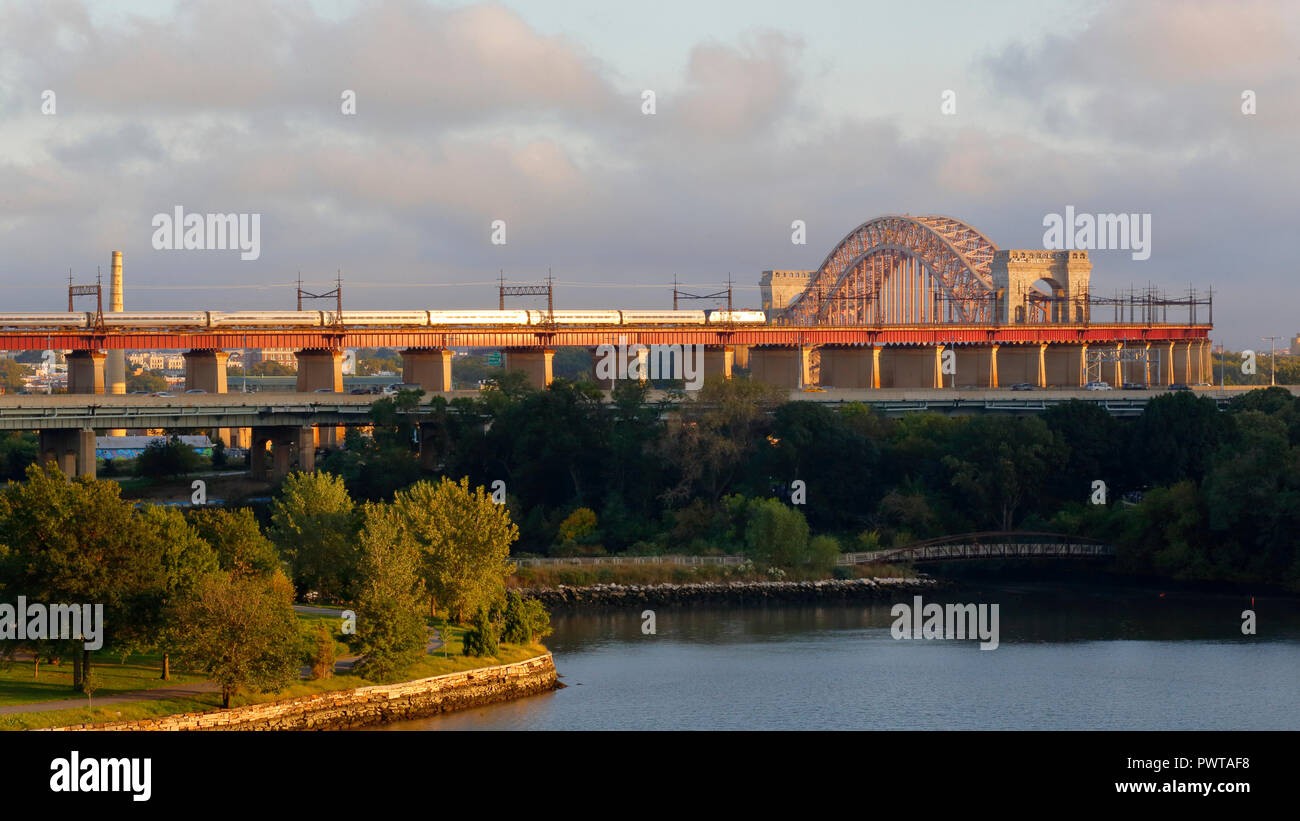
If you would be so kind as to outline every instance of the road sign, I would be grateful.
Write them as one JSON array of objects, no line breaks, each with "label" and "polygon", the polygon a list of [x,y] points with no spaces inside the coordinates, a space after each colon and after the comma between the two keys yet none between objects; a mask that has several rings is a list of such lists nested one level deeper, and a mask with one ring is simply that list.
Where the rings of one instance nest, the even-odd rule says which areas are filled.
[{"label": "road sign", "polygon": [[501,367],[503,363],[502,360],[502,354],[499,352],[492,352],[487,355],[486,361],[488,365],[495,367]]}]

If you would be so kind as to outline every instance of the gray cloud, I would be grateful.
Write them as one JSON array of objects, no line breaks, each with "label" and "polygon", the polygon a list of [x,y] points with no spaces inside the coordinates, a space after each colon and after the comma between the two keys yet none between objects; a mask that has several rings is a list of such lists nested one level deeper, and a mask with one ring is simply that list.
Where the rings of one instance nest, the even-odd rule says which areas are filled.
[{"label": "gray cloud", "polygon": [[[1116,252],[1097,252],[1094,282],[1105,289],[1152,282],[1171,289],[1214,284],[1220,291],[1216,315],[1233,344],[1243,344],[1264,325],[1284,334],[1298,290],[1284,274],[1296,180],[1296,121],[1282,100],[1296,97],[1293,16],[1281,5],[1252,4],[1238,16],[1211,6],[1120,4],[1104,7],[1085,30],[1000,50],[971,70],[988,81],[988,109],[917,136],[894,122],[859,119],[806,104],[805,44],[783,32],[755,31],[732,44],[702,37],[678,69],[676,86],[659,90],[657,115],[642,116],[640,93],[582,43],[541,33],[496,4],[443,10],[412,2],[382,2],[341,20],[320,19],[306,5],[254,2],[229,5],[201,0],[161,23],[137,17],[97,28],[77,2],[10,4],[0,9],[0,224],[7,310],[59,307],[68,266],[84,281],[118,248],[126,253],[130,307],[287,306],[296,274],[324,283],[341,267],[354,307],[492,306],[497,269],[516,279],[540,279],[551,266],[559,280],[635,286],[683,280],[752,286],[764,267],[814,267],[843,234],[869,217],[893,212],[945,213],[969,220],[1005,248],[1039,245],[1043,214],[1064,209],[1152,212],[1155,238],[1152,260],[1139,264]],[[153,251],[150,218],[179,204],[193,211],[263,213],[262,258],[246,264],[230,253]],[[572,306],[667,304],[668,289],[567,287],[559,298]],[[1257,87],[1261,114],[1247,119],[1237,111],[1239,87]],[[338,96],[345,87],[358,92],[358,114],[342,116]],[[491,220],[507,220],[509,245],[489,244]],[[42,117],[39,94],[56,88],[60,113]],[[808,223],[808,246],[790,245],[790,222]]]}]

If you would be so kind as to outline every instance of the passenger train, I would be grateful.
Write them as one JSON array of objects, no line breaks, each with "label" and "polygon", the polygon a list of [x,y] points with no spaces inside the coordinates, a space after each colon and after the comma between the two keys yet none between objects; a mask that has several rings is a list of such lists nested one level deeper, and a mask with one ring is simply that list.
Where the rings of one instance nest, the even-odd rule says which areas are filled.
[{"label": "passenger train", "polygon": [[[548,324],[548,312],[533,310],[485,310],[344,311],[240,311],[116,312],[103,314],[104,327],[111,329],[211,329],[347,327],[408,327],[539,326]],[[553,312],[555,326],[614,325],[618,326],[743,325],[766,324],[766,312],[748,310],[672,311],[635,310],[569,310]],[[96,316],[94,312],[60,312],[56,313],[0,313],[0,330],[91,329],[95,328]]]}]

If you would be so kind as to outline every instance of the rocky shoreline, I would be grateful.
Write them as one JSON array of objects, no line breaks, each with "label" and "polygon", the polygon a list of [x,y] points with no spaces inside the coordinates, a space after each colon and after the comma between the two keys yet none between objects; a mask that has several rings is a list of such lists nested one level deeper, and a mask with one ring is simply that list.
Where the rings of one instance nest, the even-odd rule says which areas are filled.
[{"label": "rocky shoreline", "polygon": [[928,577],[807,581],[709,582],[678,584],[629,585],[605,584],[518,589],[520,595],[537,599],[549,608],[598,607],[647,604],[654,605],[796,603],[834,601],[877,600],[942,588],[949,583]]}]

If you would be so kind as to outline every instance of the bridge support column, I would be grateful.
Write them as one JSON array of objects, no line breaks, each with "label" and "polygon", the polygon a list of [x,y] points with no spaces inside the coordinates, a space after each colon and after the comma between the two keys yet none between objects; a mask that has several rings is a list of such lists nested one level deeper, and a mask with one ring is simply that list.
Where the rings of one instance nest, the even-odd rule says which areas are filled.
[{"label": "bridge support column", "polygon": [[879,389],[881,386],[881,353],[883,349],[880,345],[873,345],[871,349],[872,364],[871,365],[871,389]]},{"label": "bridge support column", "polygon": [[879,354],[874,357],[879,364],[875,371],[878,376],[876,385],[886,388],[936,388],[941,366],[942,346],[932,349],[925,347],[890,346],[881,349]]},{"label": "bridge support column", "polygon": [[445,393],[452,390],[452,351],[444,348],[415,348],[401,351],[402,367],[402,381],[411,384],[418,384],[428,393]]},{"label": "bridge support column", "polygon": [[745,345],[734,346],[734,367],[742,369],[750,369],[750,346]]},{"label": "bridge support column", "polygon": [[343,392],[342,371],[342,351],[333,349],[304,349],[296,352],[297,366],[297,376],[296,391],[301,392],[313,392],[322,388],[338,393]]},{"label": "bridge support column", "polygon": [[810,386],[810,378],[811,352],[809,348],[758,347],[751,349],[750,356],[751,377],[756,381],[775,386],[791,389]]},{"label": "bridge support column", "polygon": [[1082,387],[1084,379],[1087,345],[1065,344],[1052,346],[1046,351],[1045,360],[1046,384],[1063,387]]},{"label": "bridge support column", "polygon": [[1125,382],[1124,373],[1124,363],[1118,358],[1126,348],[1123,342],[1116,343],[1115,348],[1117,355],[1117,359],[1114,365],[1112,379],[1110,380],[1112,388],[1118,389],[1122,388]]},{"label": "bridge support column", "polygon": [[996,354],[996,361],[998,384],[991,387],[999,387],[1004,384],[1009,385],[1024,383],[1039,385],[1040,381],[1039,367],[1040,345],[1021,345],[1001,344]]},{"label": "bridge support column", "polygon": [[1174,382],[1187,384],[1196,381],[1193,377],[1195,373],[1192,356],[1192,343],[1185,341],[1177,341],[1173,346],[1172,366],[1170,370]]},{"label": "bridge support column", "polygon": [[214,350],[191,350],[183,354],[185,366],[185,390],[203,390],[209,393],[222,394],[227,393],[227,376],[226,365],[230,355],[229,352]]},{"label": "bridge support column", "polygon": [[703,376],[706,379],[712,376],[721,376],[725,379],[731,379],[735,358],[735,349],[731,346],[707,346],[704,351]]},{"label": "bridge support column", "polygon": [[941,372],[938,387],[962,386],[997,387],[997,364],[995,348],[977,344],[951,348],[955,354],[956,373],[945,380]]},{"label": "bridge support column", "polygon": [[[337,393],[343,393],[342,368],[343,353],[340,349],[306,349],[295,352],[298,365],[296,390],[302,394],[324,389]],[[335,447],[339,436],[337,427],[332,426],[318,428],[318,437],[321,447],[330,448]]]},{"label": "bridge support column", "polygon": [[100,351],[83,351],[79,350],[67,354],[68,394],[105,394],[105,368],[106,354]]},{"label": "bridge support column", "polygon": [[1048,346],[1046,343],[1039,343],[1038,350],[1037,386],[1044,389],[1047,385],[1047,376],[1046,357]]},{"label": "bridge support column", "polygon": [[878,347],[822,347],[821,352],[821,367],[819,383],[824,386],[846,389],[870,389],[876,380],[873,371],[874,361],[878,359]]},{"label": "bridge support column", "polygon": [[295,470],[310,472],[315,469],[315,440],[314,429],[310,426],[276,426],[272,427],[256,427],[252,429],[250,455],[250,478],[261,480],[279,481]]},{"label": "bridge support column", "polygon": [[527,377],[529,384],[536,388],[543,389],[550,385],[553,379],[552,372],[552,364],[555,351],[549,348],[543,349],[508,349],[505,353],[505,370],[516,370],[524,372]]},{"label": "bridge support column", "polygon": [[84,476],[94,479],[96,475],[96,436],[93,429],[83,428],[79,429],[57,429],[41,430],[38,437],[41,462],[55,462],[67,477]]}]

